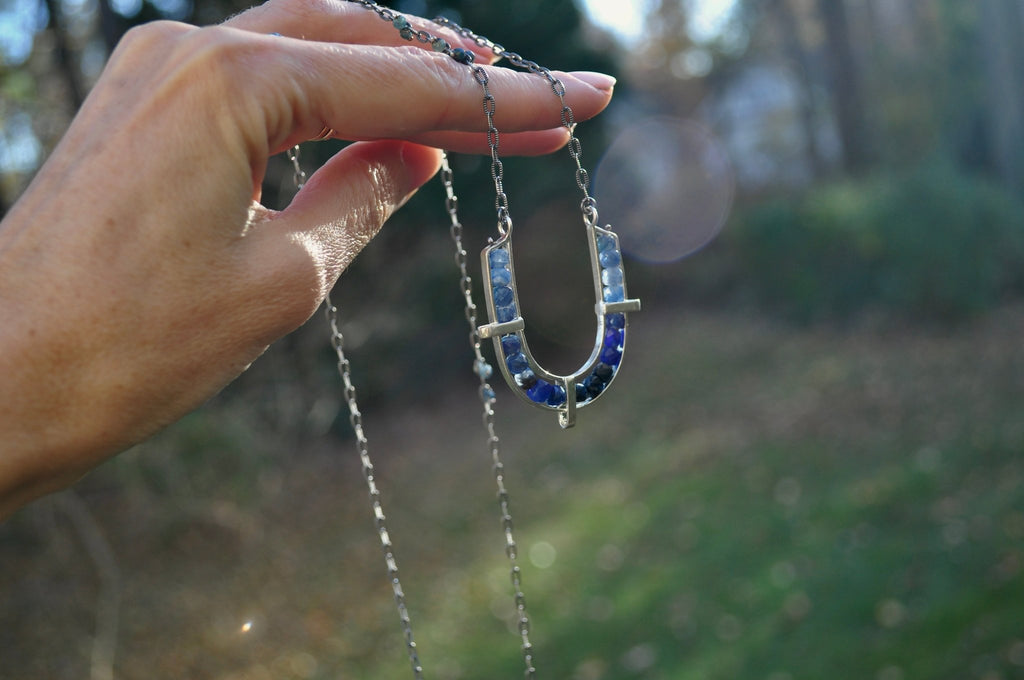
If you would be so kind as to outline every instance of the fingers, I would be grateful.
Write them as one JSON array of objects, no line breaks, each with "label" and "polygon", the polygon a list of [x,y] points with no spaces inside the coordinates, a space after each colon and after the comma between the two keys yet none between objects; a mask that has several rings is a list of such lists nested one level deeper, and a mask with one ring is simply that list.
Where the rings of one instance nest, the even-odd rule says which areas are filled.
[{"label": "fingers", "polygon": [[[281,35],[310,41],[387,46],[402,46],[417,45],[429,51],[430,46],[404,40],[396,28],[376,12],[362,5],[345,0],[272,0],[225,21],[227,26],[264,34],[277,33]],[[447,28],[422,18],[403,14],[415,30],[423,30],[445,39],[452,45],[473,51],[479,63],[491,63],[497,58],[490,49],[485,48]],[[397,17],[399,12],[389,12]]]}]

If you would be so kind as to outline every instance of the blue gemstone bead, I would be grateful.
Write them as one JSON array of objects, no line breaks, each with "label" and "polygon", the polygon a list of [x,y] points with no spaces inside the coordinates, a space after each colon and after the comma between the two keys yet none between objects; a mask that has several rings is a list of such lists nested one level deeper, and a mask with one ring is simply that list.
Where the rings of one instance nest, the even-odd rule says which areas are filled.
[{"label": "blue gemstone bead", "polygon": [[414,37],[412,28],[407,26],[400,29],[399,32],[400,36],[405,40],[412,41]]},{"label": "blue gemstone bead", "polygon": [[612,267],[603,270],[601,274],[602,283],[606,286],[615,286],[622,285],[624,280],[624,274],[621,267]]},{"label": "blue gemstone bead", "polygon": [[600,363],[594,368],[593,374],[602,380],[606,384],[610,381],[614,374],[615,370],[613,366],[604,363]]},{"label": "blue gemstone bead", "polygon": [[508,286],[511,282],[511,271],[507,268],[499,267],[497,268],[492,268],[490,274],[492,286]]},{"label": "blue gemstone bead", "polygon": [[398,15],[393,19],[392,23],[395,29],[399,29],[408,28],[410,25],[408,20],[404,16]]},{"label": "blue gemstone bead", "polygon": [[516,318],[517,314],[515,304],[503,307],[496,307],[496,313],[497,321],[501,323],[509,322]]},{"label": "blue gemstone bead", "polygon": [[603,298],[605,302],[623,302],[625,294],[623,285],[617,285],[605,286],[603,290]]},{"label": "blue gemstone bead", "polygon": [[616,239],[609,235],[602,235],[598,237],[596,242],[599,253],[613,250],[617,250]]},{"label": "blue gemstone bead", "polygon": [[566,403],[567,399],[565,389],[559,385],[552,385],[551,392],[547,399],[547,404],[551,406],[560,406]]},{"label": "blue gemstone bead", "polygon": [[439,37],[435,37],[431,42],[431,46],[434,51],[439,52],[445,52],[449,48],[449,44],[443,39]]},{"label": "blue gemstone bead", "polygon": [[622,354],[622,349],[617,347],[604,347],[600,354],[600,360],[605,364],[612,366],[617,366],[621,362]]},{"label": "blue gemstone bead", "polygon": [[462,48],[454,48],[451,55],[457,62],[468,65],[474,63],[475,55],[471,52]]},{"label": "blue gemstone bead", "polygon": [[493,374],[493,368],[487,361],[481,360],[475,360],[473,369],[474,373],[485,380],[489,379]]},{"label": "blue gemstone bead", "polygon": [[619,329],[624,329],[626,320],[624,314],[620,313],[615,313],[613,314],[608,314],[605,319],[608,327]]},{"label": "blue gemstone bead", "polygon": [[514,375],[519,374],[529,369],[529,365],[525,356],[521,353],[517,353],[506,357],[506,364],[510,372]]},{"label": "blue gemstone bead", "polygon": [[505,355],[508,356],[521,352],[521,342],[518,336],[513,334],[512,334],[501,337],[501,343],[502,349]]},{"label": "blue gemstone bead", "polygon": [[531,388],[537,383],[538,379],[531,369],[527,369],[519,373],[514,376],[517,383],[523,388],[527,390]]},{"label": "blue gemstone bead", "polygon": [[603,391],[605,384],[598,376],[592,374],[583,380],[583,385],[588,395],[592,398],[596,397]]},{"label": "blue gemstone bead", "polygon": [[599,257],[599,261],[602,267],[614,267],[621,264],[621,256],[618,250],[614,249],[600,252]]},{"label": "blue gemstone bead", "polygon": [[500,248],[489,252],[488,259],[491,268],[506,268],[510,261],[508,251],[504,249]]},{"label": "blue gemstone bead", "polygon": [[483,399],[489,403],[496,400],[496,395],[493,389],[489,386],[485,386],[481,388],[481,392]]},{"label": "blue gemstone bead", "polygon": [[606,330],[603,343],[604,347],[609,348],[617,348],[622,345],[623,336],[622,331],[618,329],[611,328]]},{"label": "blue gemstone bead", "polygon": [[585,386],[581,383],[575,384],[576,402],[580,404],[584,403],[590,399],[590,396]]},{"label": "blue gemstone bead", "polygon": [[514,294],[512,289],[507,286],[499,286],[494,288],[493,292],[494,298],[494,302],[497,307],[506,307],[513,304],[514,300]]},{"label": "blue gemstone bead", "polygon": [[552,388],[551,384],[543,380],[538,379],[534,385],[526,391],[527,396],[533,401],[539,403],[546,403],[551,394]]}]

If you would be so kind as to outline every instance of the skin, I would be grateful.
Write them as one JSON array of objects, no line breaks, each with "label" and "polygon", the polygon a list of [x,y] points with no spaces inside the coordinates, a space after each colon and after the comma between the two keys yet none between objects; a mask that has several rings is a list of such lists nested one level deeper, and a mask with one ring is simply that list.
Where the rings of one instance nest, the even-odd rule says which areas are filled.
[{"label": "skin", "polygon": [[[218,26],[201,28],[170,22],[151,23],[127,34],[60,144],[0,227],[0,518],[43,494],[68,486],[93,467],[195,409],[245,370],[272,342],[301,325],[316,309],[340,274],[395,210],[440,168],[440,148],[479,153],[487,152],[480,88],[465,65],[404,40],[372,11],[342,0],[272,0]],[[560,125],[560,106],[543,78],[488,66],[503,154],[541,154],[559,149],[568,139]],[[268,157],[319,134],[327,125],[339,139],[356,140],[314,173],[287,209],[277,212],[260,205],[260,184]],[[590,118],[608,105],[614,80],[599,73],[560,74],[577,120]],[[412,16],[411,22],[479,54],[477,63],[488,63],[483,49]]]}]

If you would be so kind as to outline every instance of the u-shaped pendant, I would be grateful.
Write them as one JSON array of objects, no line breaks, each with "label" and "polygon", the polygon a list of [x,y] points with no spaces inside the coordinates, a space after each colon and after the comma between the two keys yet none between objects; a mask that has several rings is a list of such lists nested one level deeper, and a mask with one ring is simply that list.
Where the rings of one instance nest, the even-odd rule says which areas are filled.
[{"label": "u-shaped pendant", "polygon": [[591,404],[604,393],[618,372],[626,342],[628,313],[641,310],[640,300],[627,298],[619,237],[609,227],[596,227],[596,210],[591,218],[585,218],[596,300],[597,331],[595,345],[588,360],[573,374],[558,375],[544,369],[534,358],[527,343],[518,299],[510,228],[482,251],[481,258],[485,281],[485,299],[490,323],[479,327],[480,338],[492,338],[500,370],[515,393],[528,402],[545,409],[557,411],[561,428],[574,426],[578,408]]}]

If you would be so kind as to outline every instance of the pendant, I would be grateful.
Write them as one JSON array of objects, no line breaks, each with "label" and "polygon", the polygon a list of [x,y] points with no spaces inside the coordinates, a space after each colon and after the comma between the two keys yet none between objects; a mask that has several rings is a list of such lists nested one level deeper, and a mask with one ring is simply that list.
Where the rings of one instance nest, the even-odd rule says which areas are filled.
[{"label": "pendant", "polygon": [[527,343],[516,288],[510,228],[484,248],[481,254],[482,270],[485,274],[485,300],[490,323],[478,328],[479,337],[492,338],[500,370],[515,394],[535,406],[557,412],[561,428],[574,426],[578,408],[591,404],[603,394],[618,372],[626,343],[627,313],[641,310],[641,300],[627,298],[619,239],[609,226],[601,228],[585,219],[595,292],[597,327],[595,346],[588,360],[574,374],[558,375],[545,370],[534,358]]}]

